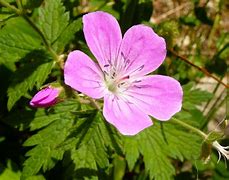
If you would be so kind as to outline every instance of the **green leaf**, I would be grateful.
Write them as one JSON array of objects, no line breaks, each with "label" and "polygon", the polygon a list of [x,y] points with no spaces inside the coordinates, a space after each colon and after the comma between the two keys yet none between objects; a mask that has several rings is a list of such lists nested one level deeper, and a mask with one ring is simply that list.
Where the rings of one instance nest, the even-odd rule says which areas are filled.
[{"label": "green leaf", "polygon": [[42,2],[42,0],[22,0],[21,3],[23,7],[24,8],[29,9],[33,9],[40,6]]},{"label": "green leaf", "polygon": [[[87,146],[86,148],[90,151],[93,156],[94,160],[97,162],[100,167],[105,167],[108,165],[108,161],[106,152],[105,142],[104,142],[102,134],[100,132],[99,123],[101,123],[102,119],[100,113],[95,112],[88,116],[87,120],[82,122],[78,122],[80,126],[77,128],[77,132],[79,132],[79,133],[76,139],[76,145],[77,145],[80,152],[81,147]],[[81,168],[78,166],[76,163],[77,168]]]},{"label": "green leaf", "polygon": [[[43,126],[49,124],[48,126],[37,133],[27,140],[24,144],[24,146],[36,146],[26,154],[29,158],[24,162],[24,166],[22,174],[22,179],[26,179],[26,178],[36,174],[43,167],[44,172],[54,167],[57,161],[63,158],[64,151],[56,146],[62,143],[69,134],[72,126],[75,120],[73,115],[70,111],[74,110],[74,105],[77,109],[79,106],[78,102],[73,103],[73,101],[68,101],[58,104],[52,109],[48,112],[44,109],[40,109],[35,115],[34,121],[40,121],[42,118],[41,114],[43,114],[44,122]],[[47,124],[47,118],[51,119]],[[38,127],[41,127],[40,122]],[[45,112],[46,114],[47,117],[45,117]],[[34,124],[32,123],[34,127]]]},{"label": "green leaf", "polygon": [[120,23],[122,28],[123,28],[124,32],[133,25],[141,23],[143,21],[149,21],[150,18],[152,14],[152,1],[150,0],[124,0],[125,4],[123,8],[124,12],[121,15]]},{"label": "green leaf", "polygon": [[140,154],[139,155],[139,150],[137,148],[133,148],[133,147],[137,147],[138,145],[138,141],[136,141],[136,139],[131,137],[127,137],[125,138],[124,139],[124,150],[126,155],[126,159],[128,164],[129,170],[132,171],[138,158]]},{"label": "green leaf", "polygon": [[52,108],[51,108],[48,113],[46,111],[42,110],[38,110],[35,115],[35,117],[32,122],[31,122],[29,126],[32,131],[35,130],[40,129],[59,119],[60,114],[61,115],[65,115],[67,111],[68,112],[78,112],[80,107],[78,103],[74,100],[69,100],[60,104],[55,105],[54,111]]},{"label": "green leaf", "polygon": [[75,166],[75,173],[72,177],[86,177],[96,179],[98,178],[99,174],[101,174],[101,169],[105,169],[108,168],[109,163],[108,159],[107,148],[115,145],[114,150],[118,146],[118,142],[116,142],[116,137],[114,137],[111,129],[107,129],[106,125],[102,116],[100,112],[95,112],[97,111],[91,112],[90,110],[90,114],[88,114],[82,118],[80,118],[77,122],[75,129],[60,148],[66,150],[71,150],[71,158]]},{"label": "green leaf", "polygon": [[15,163],[11,162],[13,161],[8,160],[7,163],[7,167],[5,167],[1,164],[0,163],[0,168],[1,172],[0,175],[0,180],[20,180],[21,173],[18,169],[18,168]]},{"label": "green leaf", "polygon": [[97,171],[97,167],[95,158],[90,149],[89,146],[85,145],[83,145],[78,149],[73,149],[71,152],[71,157],[73,161],[76,166],[76,175],[78,178],[86,175],[88,178],[93,179],[99,179],[97,178],[98,174]]},{"label": "green leaf", "polygon": [[14,14],[6,8],[0,8],[0,26],[1,28],[1,23],[5,22],[6,21],[12,17],[15,17],[15,14]]},{"label": "green leaf", "polygon": [[184,96],[183,100],[184,104],[183,102],[183,107],[186,108],[186,104],[185,104],[186,102],[190,104],[187,105],[188,110],[190,106],[188,105],[192,104],[194,106],[202,104],[204,102],[206,102],[212,98],[213,96],[212,94],[206,91],[201,90],[196,88],[197,89],[193,89],[194,86],[195,88],[195,84],[192,82],[189,83],[183,86]]},{"label": "green leaf", "polygon": [[201,110],[199,109],[199,105],[201,105],[206,102],[212,99],[213,95],[213,94],[208,92],[208,91],[201,90],[197,88],[195,88],[195,83],[191,82],[183,86],[183,93],[184,91],[183,99],[182,110],[174,116],[185,121],[194,126],[198,127],[198,128],[202,127],[205,122],[206,122],[206,118],[203,114]]},{"label": "green leaf", "polygon": [[182,161],[185,159],[195,159],[198,157],[200,150],[200,139],[198,136],[188,133],[179,127],[177,127],[170,123],[163,123],[163,126],[161,128],[158,122],[155,122],[154,126],[151,127],[143,131],[137,135],[133,137],[125,137],[125,145],[124,145],[127,162],[130,169],[133,169],[136,159],[141,152],[145,165],[146,170],[149,171],[150,179],[162,180],[169,179],[175,174],[175,169],[170,158],[178,159]]},{"label": "green leaf", "polygon": [[28,24],[25,20],[19,17],[15,18],[11,18],[11,19],[7,21],[6,25],[1,29],[0,30],[0,64],[2,63],[6,65],[6,66],[11,68],[13,63],[18,61],[30,52],[36,49],[39,49],[41,45],[41,40],[39,36]]},{"label": "green leaf", "polygon": [[45,63],[44,60],[48,58],[49,58],[48,55],[40,51],[36,52],[33,52],[27,56],[28,59],[32,58],[32,62],[25,64],[24,67],[19,68],[14,74],[12,78],[12,82],[9,87],[7,92],[9,97],[7,105],[8,109],[10,110],[17,101],[36,85],[37,89],[44,83],[51,71],[54,64],[54,62],[50,62],[49,59]]},{"label": "green leaf", "polygon": [[75,33],[81,29],[82,29],[82,22],[81,18],[79,19],[78,19],[69,24],[60,35],[58,39],[57,39],[53,45],[53,47],[57,52],[58,53],[63,52],[65,47],[74,37]]},{"label": "green leaf", "polygon": [[40,28],[49,44],[51,45],[60,35],[65,29],[67,27],[69,20],[69,13],[67,12],[65,12],[65,8],[62,3],[61,0],[47,0],[43,2],[43,4],[39,9],[39,24]]}]

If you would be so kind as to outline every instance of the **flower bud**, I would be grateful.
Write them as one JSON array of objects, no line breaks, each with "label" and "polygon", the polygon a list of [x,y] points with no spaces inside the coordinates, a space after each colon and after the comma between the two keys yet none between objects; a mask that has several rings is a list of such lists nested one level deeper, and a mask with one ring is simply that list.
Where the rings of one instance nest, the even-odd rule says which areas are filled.
[{"label": "flower bud", "polygon": [[49,107],[55,105],[58,101],[57,97],[58,97],[60,93],[60,89],[58,88],[56,88],[49,86],[45,88],[40,91],[36,94],[35,95],[30,102],[30,105],[34,107]]}]

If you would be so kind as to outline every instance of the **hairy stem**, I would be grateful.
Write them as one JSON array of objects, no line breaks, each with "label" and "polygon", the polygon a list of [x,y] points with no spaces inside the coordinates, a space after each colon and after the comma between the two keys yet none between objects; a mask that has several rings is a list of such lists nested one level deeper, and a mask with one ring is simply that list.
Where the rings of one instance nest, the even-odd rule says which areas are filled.
[{"label": "hairy stem", "polygon": [[91,104],[93,106],[98,110],[101,111],[101,109],[98,103],[93,99],[89,97],[88,97]]},{"label": "hairy stem", "polygon": [[206,134],[202,131],[184,122],[180,120],[178,120],[178,119],[173,117],[171,122],[179,125],[185,128],[186,129],[191,131],[194,132],[199,135],[204,139],[206,139],[207,138],[207,134]]},{"label": "hairy stem", "polygon": [[188,64],[194,67],[202,72],[206,75],[212,78],[227,88],[229,88],[229,85],[226,84],[215,76],[210,73],[205,69],[196,65],[191,62],[185,57],[182,56],[177,53],[172,49],[169,49],[169,52],[173,55],[177,57]]}]

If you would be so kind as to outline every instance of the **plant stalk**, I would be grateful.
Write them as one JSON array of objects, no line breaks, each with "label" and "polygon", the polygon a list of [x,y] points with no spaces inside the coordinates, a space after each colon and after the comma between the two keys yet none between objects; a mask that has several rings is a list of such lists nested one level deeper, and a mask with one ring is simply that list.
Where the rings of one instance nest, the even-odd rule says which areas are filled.
[{"label": "plant stalk", "polygon": [[179,125],[185,128],[186,129],[191,131],[194,132],[199,135],[204,139],[206,139],[208,135],[206,134],[202,131],[184,122],[180,120],[178,120],[178,119],[173,117],[171,122]]},{"label": "plant stalk", "polygon": [[198,66],[189,61],[186,57],[182,56],[177,53],[172,49],[168,49],[169,51],[172,55],[177,57],[188,64],[194,67],[205,74],[206,75],[212,78],[227,88],[229,88],[229,85],[226,84],[215,76],[210,73],[204,68]]},{"label": "plant stalk", "polygon": [[0,0],[0,4],[5,7],[14,12],[18,15],[21,15],[21,11],[15,7],[16,6],[11,5],[4,0]]}]

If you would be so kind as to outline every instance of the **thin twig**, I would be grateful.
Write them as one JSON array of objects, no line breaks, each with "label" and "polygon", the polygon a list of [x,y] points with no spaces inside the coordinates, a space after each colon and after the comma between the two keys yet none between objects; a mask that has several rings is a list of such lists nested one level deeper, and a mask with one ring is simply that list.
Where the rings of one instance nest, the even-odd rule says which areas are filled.
[{"label": "thin twig", "polygon": [[210,73],[205,69],[196,65],[188,60],[186,57],[180,55],[172,49],[168,49],[169,52],[173,55],[177,57],[188,64],[194,67],[202,72],[206,75],[212,78],[227,88],[229,88],[229,86],[219,79]]}]

